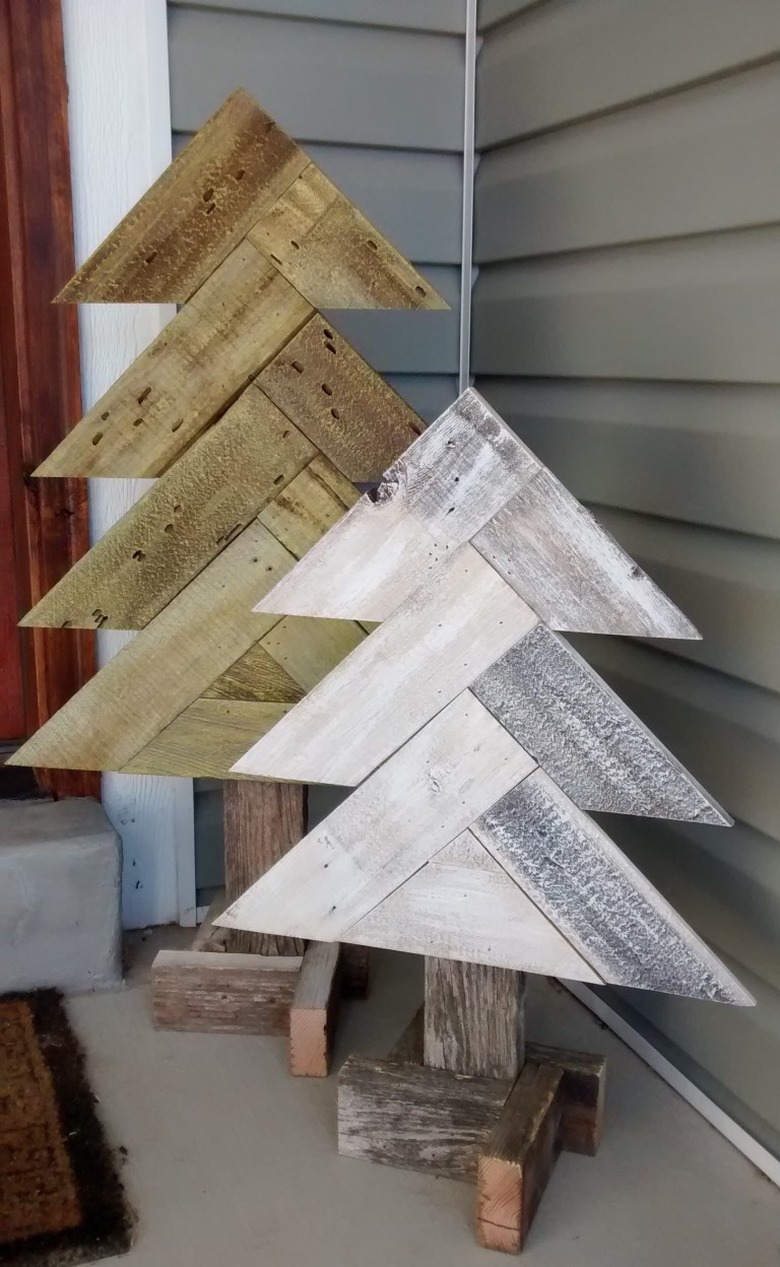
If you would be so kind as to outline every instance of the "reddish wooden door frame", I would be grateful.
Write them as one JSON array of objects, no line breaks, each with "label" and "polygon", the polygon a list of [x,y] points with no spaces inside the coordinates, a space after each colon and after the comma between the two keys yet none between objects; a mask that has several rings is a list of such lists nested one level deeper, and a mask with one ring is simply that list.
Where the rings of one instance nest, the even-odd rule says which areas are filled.
[{"label": "reddish wooden door frame", "polygon": [[[21,613],[54,585],[88,547],[87,489],[84,481],[31,478],[31,473],[81,415],[80,372],[76,308],[50,302],[74,270],[66,85],[60,0],[0,0],[0,392],[10,476],[16,588]],[[94,634],[80,630],[20,630],[25,738],[53,714],[95,672]],[[37,771],[40,786],[56,795],[98,795],[100,781],[96,774],[73,771]]]}]

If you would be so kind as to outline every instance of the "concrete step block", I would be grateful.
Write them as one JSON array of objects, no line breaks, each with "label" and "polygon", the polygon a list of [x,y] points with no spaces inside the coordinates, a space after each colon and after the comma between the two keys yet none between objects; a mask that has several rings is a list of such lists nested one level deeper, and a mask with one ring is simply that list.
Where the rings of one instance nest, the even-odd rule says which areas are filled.
[{"label": "concrete step block", "polygon": [[121,842],[100,804],[88,798],[57,801],[0,801],[0,992],[54,986],[69,992],[92,990],[121,982]]}]

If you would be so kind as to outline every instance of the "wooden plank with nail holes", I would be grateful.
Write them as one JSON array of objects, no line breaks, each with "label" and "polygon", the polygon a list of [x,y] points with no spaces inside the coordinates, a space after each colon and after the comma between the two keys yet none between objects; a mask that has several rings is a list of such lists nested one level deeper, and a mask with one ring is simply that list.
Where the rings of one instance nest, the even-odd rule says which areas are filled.
[{"label": "wooden plank with nail holes", "polygon": [[[538,622],[536,615],[468,543],[443,562],[426,584],[412,594],[392,616],[307,695],[270,734],[255,745],[235,764],[237,774],[356,786],[501,655]],[[275,628],[264,641],[268,647],[277,633]]]},{"label": "wooden plank with nail holes", "polygon": [[344,196],[314,163],[310,163],[248,232],[248,237],[316,308],[359,308],[443,309],[449,306],[417,271]]},{"label": "wooden plank with nail holes", "polygon": [[230,96],[59,293],[60,302],[186,302],[257,221],[273,205],[309,162],[308,157],[256,104],[246,92],[239,90]]},{"label": "wooden plank with nail holes", "polygon": [[251,383],[224,416],[194,443],[24,618],[23,625],[142,629],[199,572],[306,466],[317,449],[264,394]]},{"label": "wooden plank with nail holes", "polygon": [[317,455],[312,461],[260,514],[260,521],[276,536],[285,543],[286,547],[298,560],[331,528],[335,525],[358,500],[359,495],[353,484],[349,481],[323,456]]},{"label": "wooden plank with nail holes", "polygon": [[247,384],[311,316],[312,308],[254,247],[245,240],[232,251],[155,340],[147,347],[34,473],[39,476],[79,475],[83,476],[158,477],[234,401]]},{"label": "wooden plank with nail holes", "polygon": [[536,766],[534,761],[468,692],[463,693],[398,751],[222,915],[225,926],[335,940],[404,881]]},{"label": "wooden plank with nail holes", "polygon": [[423,422],[400,396],[382,379],[321,315],[317,312],[258,376],[257,383],[348,479],[357,482],[375,481],[423,430]]},{"label": "wooden plank with nail holes", "polygon": [[130,760],[121,769],[128,773],[228,779],[237,754],[277,724],[290,706],[285,704],[229,699],[200,697],[182,711]]}]

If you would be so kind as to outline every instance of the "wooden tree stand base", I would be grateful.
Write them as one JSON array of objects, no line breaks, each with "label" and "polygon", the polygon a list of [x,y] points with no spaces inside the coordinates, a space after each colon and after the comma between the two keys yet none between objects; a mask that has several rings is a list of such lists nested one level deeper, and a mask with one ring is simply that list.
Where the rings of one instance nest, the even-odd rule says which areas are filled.
[{"label": "wooden tree stand base", "polygon": [[233,781],[225,784],[225,855],[226,891],[214,901],[189,951],[160,951],[152,964],[152,1012],[155,1028],[202,1032],[289,1035],[290,1071],[295,1076],[324,1077],[328,1074],[332,1039],[339,1002],[342,996],[365,997],[369,982],[369,951],[365,948],[241,932],[215,927],[213,922],[229,902],[242,893],[305,834],[305,791],[296,785]]},{"label": "wooden tree stand base", "polygon": [[482,1247],[517,1253],[521,1250],[560,1149],[594,1155],[602,1134],[606,1058],[524,1043],[523,974],[451,961],[428,959],[426,963],[426,1003],[386,1060],[376,1061],[350,1056],[339,1075],[339,1153],[476,1183],[476,1236]]}]

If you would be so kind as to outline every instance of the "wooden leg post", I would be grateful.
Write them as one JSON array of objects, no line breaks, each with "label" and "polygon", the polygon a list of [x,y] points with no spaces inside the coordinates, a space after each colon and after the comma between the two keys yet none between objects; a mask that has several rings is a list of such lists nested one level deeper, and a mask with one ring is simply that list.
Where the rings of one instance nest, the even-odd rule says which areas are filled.
[{"label": "wooden leg post", "polygon": [[385,1061],[349,1057],[339,1077],[339,1150],[341,1154],[476,1182],[476,1237],[483,1247],[517,1253],[522,1247],[560,1149],[593,1154],[597,1148],[602,1129],[605,1059],[526,1043],[524,1011],[525,977],[521,973],[466,963],[428,958],[425,967],[425,1005]]},{"label": "wooden leg post", "polygon": [[306,834],[306,789],[298,785],[273,783],[256,780],[231,780],[224,783],[225,891],[214,901],[188,952],[160,951],[152,967],[152,1008],[155,1027],[201,1031],[290,1035],[290,1072],[300,1076],[325,1076],[328,1071],[331,1038],[340,990],[353,995],[365,994],[368,982],[368,952],[363,948],[313,943],[307,948],[304,940],[214,927],[212,921],[224,908],[248,888]]}]

